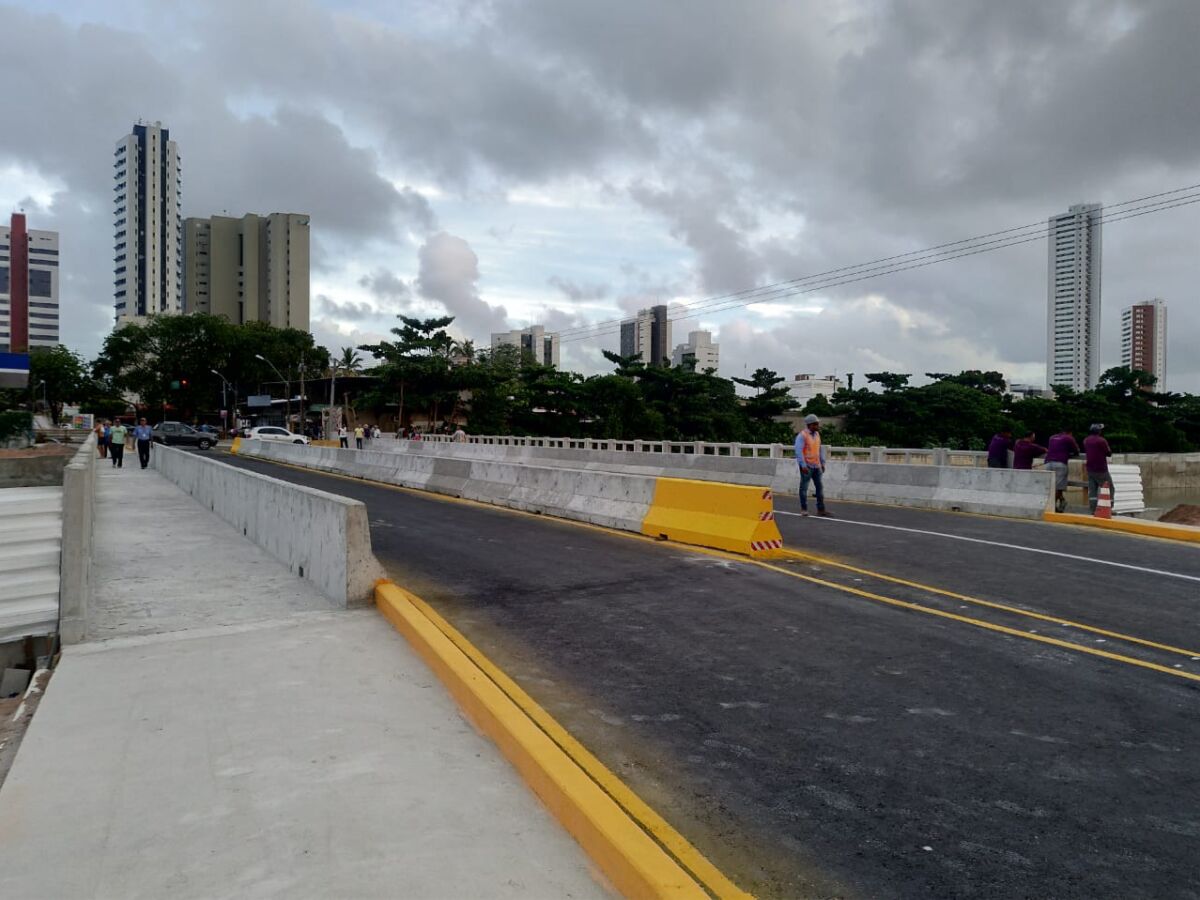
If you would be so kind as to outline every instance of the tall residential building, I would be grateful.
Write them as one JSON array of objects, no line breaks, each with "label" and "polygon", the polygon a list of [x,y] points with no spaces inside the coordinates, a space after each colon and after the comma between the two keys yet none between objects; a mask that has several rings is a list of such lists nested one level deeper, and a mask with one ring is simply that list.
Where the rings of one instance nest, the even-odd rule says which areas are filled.
[{"label": "tall residential building", "polygon": [[823,377],[818,377],[812,374],[796,374],[792,382],[787,383],[786,387],[793,400],[797,401],[801,408],[816,396],[821,395],[828,399],[843,386],[841,381],[834,375],[827,375]]},{"label": "tall residential building", "polygon": [[712,334],[707,331],[693,331],[689,333],[687,343],[675,346],[671,363],[675,366],[681,366],[688,360],[694,360],[694,372],[703,373],[708,369],[717,370],[719,366],[719,345],[712,342]]},{"label": "tall residential building", "polygon": [[0,346],[13,353],[23,353],[32,348],[56,346],[59,342],[59,237],[57,231],[27,230],[25,214],[13,213],[8,226],[0,225]]},{"label": "tall residential building", "polygon": [[637,317],[621,322],[621,356],[629,356],[640,353],[642,362],[646,364],[664,366],[669,364],[671,343],[671,325],[667,317],[667,305],[657,305],[638,312]]},{"label": "tall residential building", "polygon": [[240,218],[224,216],[186,219],[184,226],[185,242],[184,264],[186,309],[190,313],[206,313],[224,317],[235,325],[253,321],[267,322],[273,326],[309,330],[310,280],[310,218],[304,214],[273,213],[266,215],[248,214]]},{"label": "tall residential building", "polygon": [[558,367],[560,359],[559,335],[555,333],[546,333],[543,326],[537,325],[503,333],[492,333],[490,346],[494,349],[503,346],[513,346],[519,348],[523,355],[529,353],[538,364]]},{"label": "tall residential building", "polygon": [[1148,372],[1156,377],[1156,391],[1166,391],[1165,380],[1167,345],[1167,304],[1159,298],[1147,302],[1135,304],[1123,310],[1121,328],[1121,364],[1126,367]]},{"label": "tall residential building", "polygon": [[1073,205],[1066,213],[1049,218],[1048,234],[1047,386],[1065,385],[1077,390],[1085,390],[1094,386],[1099,376],[1099,354],[1101,307],[1102,208],[1100,204]]},{"label": "tall residential building", "polygon": [[114,155],[114,288],[116,318],[118,322],[158,314],[175,314],[183,312],[181,198],[181,164],[177,146],[160,122],[134,125],[131,133],[118,141]]}]

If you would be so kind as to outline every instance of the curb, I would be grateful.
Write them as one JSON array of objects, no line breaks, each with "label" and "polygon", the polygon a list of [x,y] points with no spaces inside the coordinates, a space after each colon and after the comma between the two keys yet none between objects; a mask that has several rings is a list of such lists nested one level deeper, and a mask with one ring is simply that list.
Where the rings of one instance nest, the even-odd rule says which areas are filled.
[{"label": "curb", "polygon": [[[640,823],[619,801],[620,795],[567,752],[545,726],[554,721],[525,695],[514,697],[505,688],[506,677],[418,598],[389,581],[376,584],[375,599],[379,611],[400,631],[436,674],[474,724],[496,744],[534,792],[623,896],[641,898],[668,898],[747,897],[662,820]],[[641,803],[614,775],[603,770],[628,796]]]},{"label": "curb", "polygon": [[1106,520],[1083,514],[1046,512],[1043,517],[1045,521],[1057,524],[1077,525],[1183,542],[1200,543],[1200,528],[1190,526],[1166,524],[1156,522],[1133,519],[1112,519]]}]

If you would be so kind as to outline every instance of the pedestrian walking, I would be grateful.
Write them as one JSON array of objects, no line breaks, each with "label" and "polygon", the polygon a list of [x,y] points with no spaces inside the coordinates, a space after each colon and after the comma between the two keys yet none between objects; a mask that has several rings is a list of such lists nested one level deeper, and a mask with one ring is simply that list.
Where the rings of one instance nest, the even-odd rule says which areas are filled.
[{"label": "pedestrian walking", "polygon": [[378,440],[381,436],[381,431],[377,424],[371,427],[372,435],[372,439]]},{"label": "pedestrian walking", "polygon": [[107,442],[108,438],[104,421],[97,421],[94,429],[97,441],[97,449],[99,458],[103,459],[107,457]]},{"label": "pedestrian walking", "polygon": [[1032,470],[1033,459],[1046,455],[1047,449],[1037,444],[1035,440],[1036,436],[1034,432],[1030,431],[1023,437],[1015,442],[1014,451],[1013,468],[1017,470]]},{"label": "pedestrian walking", "polygon": [[459,425],[453,434],[452,439],[454,443],[466,443],[467,439],[467,435],[463,428]]},{"label": "pedestrian walking", "polygon": [[1045,457],[1045,467],[1055,474],[1055,510],[1062,513],[1066,508],[1065,492],[1068,485],[1068,460],[1080,456],[1080,449],[1070,429],[1064,429],[1052,436],[1048,442]]},{"label": "pedestrian walking", "polygon": [[992,468],[1009,468],[1008,453],[1014,448],[1011,429],[1004,428],[993,436],[988,447],[987,467]]},{"label": "pedestrian walking", "polygon": [[804,427],[796,437],[794,446],[795,456],[800,469],[801,483],[799,495],[801,506],[801,516],[808,516],[808,491],[811,482],[815,488],[818,516],[830,517],[825,505],[823,486],[823,475],[825,471],[826,455],[821,442],[819,418],[814,414],[808,414],[804,420]]},{"label": "pedestrian walking", "polygon": [[109,442],[110,440],[109,453],[113,467],[119,468],[123,468],[123,457],[127,433],[124,425],[119,419],[109,430]]},{"label": "pedestrian walking", "polygon": [[149,463],[153,434],[152,430],[145,418],[141,418],[138,425],[134,429],[134,433],[140,465],[142,469],[146,469]]},{"label": "pedestrian walking", "polygon": [[364,428],[360,425],[355,427],[354,433],[356,444],[356,449],[363,450],[364,432]]},{"label": "pedestrian walking", "polygon": [[340,448],[348,448],[348,431],[344,424],[339,426],[337,432]]},{"label": "pedestrian walking", "polygon": [[1095,514],[1100,486],[1107,485],[1110,491],[1110,498],[1115,494],[1107,460],[1112,456],[1112,451],[1106,439],[1102,436],[1103,424],[1092,424],[1089,429],[1089,436],[1083,440],[1083,447],[1087,477],[1089,506],[1091,512]]}]

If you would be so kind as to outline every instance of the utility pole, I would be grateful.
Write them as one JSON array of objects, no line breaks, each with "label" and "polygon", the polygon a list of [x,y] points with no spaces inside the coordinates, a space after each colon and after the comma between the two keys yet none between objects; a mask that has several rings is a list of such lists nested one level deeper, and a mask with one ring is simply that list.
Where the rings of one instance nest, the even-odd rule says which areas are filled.
[{"label": "utility pole", "polygon": [[333,414],[335,402],[335,391],[337,368],[336,361],[331,364],[331,373],[330,396],[327,414],[327,419],[326,438],[330,440],[334,439],[334,418]]},{"label": "utility pole", "polygon": [[305,434],[307,431],[307,425],[305,413],[306,396],[305,393],[305,363],[303,351],[302,350],[300,360],[300,395],[299,399],[300,415],[300,433]]}]

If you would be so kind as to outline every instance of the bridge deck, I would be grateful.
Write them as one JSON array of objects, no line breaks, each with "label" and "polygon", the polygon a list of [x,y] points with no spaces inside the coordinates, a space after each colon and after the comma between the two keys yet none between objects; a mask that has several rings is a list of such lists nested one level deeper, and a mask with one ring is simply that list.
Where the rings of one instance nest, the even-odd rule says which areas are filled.
[{"label": "bridge deck", "polygon": [[[261,462],[234,459],[231,463],[364,500],[371,513],[373,546],[395,580],[426,598],[743,887],[762,895],[977,896],[1173,896],[1200,881],[1200,860],[1195,856],[1197,772],[1190,750],[1200,738],[1198,621],[1193,611],[1200,558],[1197,548],[1042,524],[841,504],[838,522],[780,516],[789,547],[814,556],[760,565],[551,520]],[[778,510],[797,511],[786,497]]]}]

